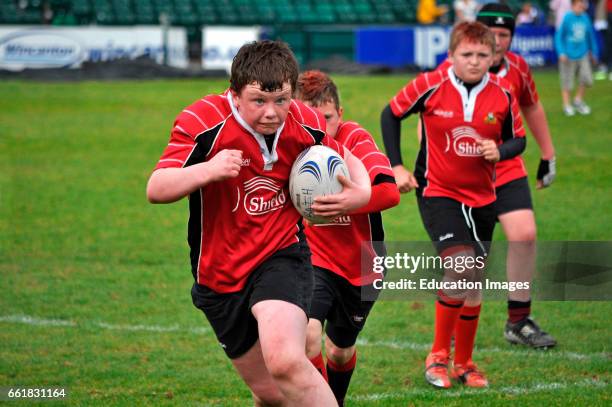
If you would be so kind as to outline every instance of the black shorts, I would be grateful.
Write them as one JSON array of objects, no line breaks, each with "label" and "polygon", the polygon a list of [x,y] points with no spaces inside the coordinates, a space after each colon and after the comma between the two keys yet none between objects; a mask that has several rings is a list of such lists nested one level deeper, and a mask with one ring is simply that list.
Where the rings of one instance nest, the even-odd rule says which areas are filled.
[{"label": "black shorts", "polygon": [[517,210],[526,209],[532,210],[533,208],[527,177],[523,177],[509,182],[496,188],[496,193],[497,199],[495,203],[495,208],[497,216]]},{"label": "black shorts", "polygon": [[417,196],[419,209],[424,226],[439,254],[447,249],[459,245],[468,245],[474,248],[476,256],[486,256],[489,251],[494,229],[496,222],[496,216],[494,204],[490,204],[482,207],[472,208],[453,199],[442,197],[427,197]]},{"label": "black shorts", "polygon": [[199,309],[203,311],[214,331],[220,344],[229,358],[234,359],[246,353],[256,342],[259,336],[257,322],[251,311],[252,306],[263,300],[281,300],[297,305],[308,315],[314,282],[309,248],[305,242],[300,242],[278,251],[267,259],[252,272],[242,290],[230,293],[218,293],[203,285],[194,283],[191,291],[193,304]]},{"label": "black shorts", "polygon": [[354,345],[358,335],[363,328],[368,315],[375,301],[361,301],[361,295],[362,287],[352,285],[344,278],[326,269],[314,266],[315,284],[309,317],[325,323],[325,332],[334,344],[341,348],[347,348]]}]

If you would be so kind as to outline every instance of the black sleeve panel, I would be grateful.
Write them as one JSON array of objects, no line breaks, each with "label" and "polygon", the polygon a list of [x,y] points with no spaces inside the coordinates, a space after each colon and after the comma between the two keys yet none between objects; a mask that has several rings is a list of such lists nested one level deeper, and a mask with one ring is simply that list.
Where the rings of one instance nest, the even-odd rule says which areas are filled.
[{"label": "black sleeve panel", "polygon": [[401,165],[402,163],[400,144],[401,130],[401,121],[410,115],[424,110],[426,100],[435,89],[431,89],[421,96],[411,109],[405,113],[400,117],[395,116],[389,104],[384,108],[381,114],[381,127],[384,146],[392,167],[396,165]]},{"label": "black sleeve panel", "polygon": [[391,166],[402,164],[400,145],[401,127],[401,118],[397,118],[392,111],[390,105],[387,105],[381,113],[381,128],[383,141],[387,155],[390,161]]},{"label": "black sleeve panel", "polygon": [[394,177],[386,174],[377,174],[374,179],[372,183],[372,185],[376,185],[384,183],[391,183],[395,184],[396,182]]},{"label": "black sleeve panel", "polygon": [[525,150],[526,146],[526,137],[516,137],[506,141],[499,146],[500,157],[500,161],[509,159],[521,154]]}]

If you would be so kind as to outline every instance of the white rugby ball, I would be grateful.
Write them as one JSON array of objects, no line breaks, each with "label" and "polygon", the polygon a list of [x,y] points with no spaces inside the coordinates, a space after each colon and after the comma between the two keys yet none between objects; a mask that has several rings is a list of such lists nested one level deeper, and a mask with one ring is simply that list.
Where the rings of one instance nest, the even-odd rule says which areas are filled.
[{"label": "white rugby ball", "polygon": [[340,193],[343,187],[337,179],[338,175],[342,175],[350,180],[348,169],[342,157],[330,147],[316,145],[308,148],[299,154],[292,167],[289,182],[289,190],[292,202],[300,214],[311,223],[315,224],[328,223],[327,219],[314,215],[311,206],[314,202],[314,197]]}]

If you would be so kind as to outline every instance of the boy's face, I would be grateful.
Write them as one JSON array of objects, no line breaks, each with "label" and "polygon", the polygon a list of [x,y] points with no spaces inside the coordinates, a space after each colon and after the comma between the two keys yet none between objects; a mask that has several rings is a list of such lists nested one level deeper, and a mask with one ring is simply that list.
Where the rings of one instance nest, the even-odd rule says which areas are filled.
[{"label": "boy's face", "polygon": [[335,138],[342,116],[342,107],[337,110],[334,101],[328,101],[324,103],[319,106],[315,106],[311,103],[307,101],[303,103],[317,110],[324,115],[326,122],[326,132],[330,137]]},{"label": "boy's face", "polygon": [[458,78],[467,83],[475,83],[480,81],[488,71],[493,61],[493,53],[490,46],[477,42],[473,42],[466,40],[462,40],[458,45],[454,52],[449,52],[449,58],[453,65],[453,69]]},{"label": "boy's face", "polygon": [[588,9],[588,2],[585,0],[580,0],[576,1],[573,1],[571,6],[573,11],[577,14],[580,14],[584,12]]},{"label": "boy's face", "polygon": [[232,90],[233,101],[238,111],[247,124],[258,133],[266,135],[275,133],[279,127],[283,124],[287,116],[291,102],[292,89],[289,82],[284,82],[282,89],[270,92],[262,91],[259,83],[253,83],[246,85],[238,95]]},{"label": "boy's face", "polygon": [[495,54],[493,58],[493,66],[498,66],[501,62],[510,47],[512,39],[512,35],[510,30],[506,28],[498,27],[490,27],[490,31],[494,34],[495,39],[496,49]]}]

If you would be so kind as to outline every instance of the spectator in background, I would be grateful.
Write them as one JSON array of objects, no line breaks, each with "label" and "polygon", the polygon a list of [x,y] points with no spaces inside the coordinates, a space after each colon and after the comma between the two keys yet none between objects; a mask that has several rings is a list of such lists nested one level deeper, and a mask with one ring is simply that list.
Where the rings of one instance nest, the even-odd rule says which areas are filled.
[{"label": "spectator in background", "polygon": [[539,24],[541,15],[537,7],[535,7],[529,2],[525,2],[522,6],[520,11],[516,19],[517,25],[528,25]]},{"label": "spectator in background", "polygon": [[551,0],[549,4],[550,10],[554,13],[555,19],[555,28],[558,29],[561,24],[566,13],[571,10],[571,0]]},{"label": "spectator in background", "polygon": [[421,24],[429,25],[438,22],[440,18],[448,13],[448,7],[445,5],[439,6],[436,4],[436,0],[419,0],[417,8],[417,21]]},{"label": "spectator in background", "polygon": [[456,23],[464,21],[475,21],[477,13],[480,7],[480,6],[476,0],[456,0],[453,5],[455,14],[455,21]]},{"label": "spectator in background", "polygon": [[[591,114],[591,109],[583,100],[585,88],[592,85],[593,78],[590,58],[596,60],[598,56],[598,49],[592,24],[586,12],[588,5],[586,0],[571,0],[572,7],[571,12],[567,13],[555,34],[555,46],[559,60],[559,66],[564,114],[572,117],[576,112],[585,115]],[[574,97],[573,104],[570,104],[570,93],[573,89],[575,75],[578,74],[578,86]]]}]

